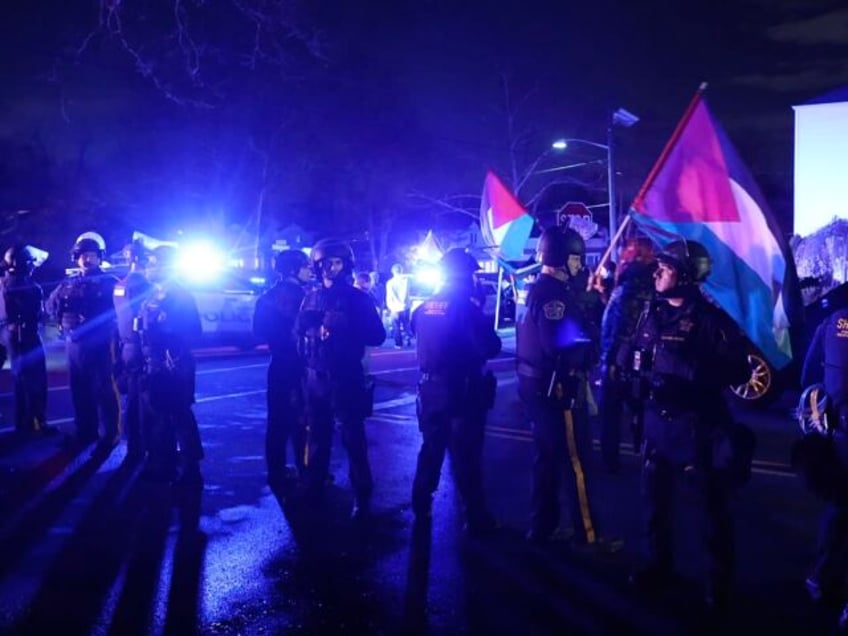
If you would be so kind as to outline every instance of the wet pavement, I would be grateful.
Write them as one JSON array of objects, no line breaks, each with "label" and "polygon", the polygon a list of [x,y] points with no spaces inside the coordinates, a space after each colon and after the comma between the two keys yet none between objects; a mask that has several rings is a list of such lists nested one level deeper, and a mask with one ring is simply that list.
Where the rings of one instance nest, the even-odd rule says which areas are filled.
[{"label": "wet pavement", "polygon": [[[681,579],[672,591],[652,598],[629,589],[626,575],[640,563],[641,531],[638,458],[627,448],[622,472],[613,476],[593,469],[590,495],[596,500],[604,534],[625,539],[624,549],[614,554],[592,553],[562,541],[539,547],[525,542],[533,450],[517,397],[510,353],[492,364],[499,378],[498,400],[489,420],[484,462],[488,498],[503,527],[485,540],[466,536],[447,461],[430,526],[415,526],[408,501],[420,437],[414,415],[415,358],[411,350],[376,349],[370,366],[378,381],[375,411],[367,427],[376,486],[373,515],[363,522],[349,519],[352,501],[343,449],[336,436],[327,501],[317,510],[292,505],[266,485],[263,453],[265,353],[207,350],[199,362],[197,414],[206,451],[201,487],[169,487],[139,479],[139,468],[124,461],[123,444],[106,456],[65,450],[56,437],[20,440],[0,424],[0,633],[60,634],[667,634],[828,633],[836,609],[815,606],[805,597],[802,582],[813,554],[819,504],[808,496],[786,465],[795,424],[790,421],[791,394],[768,412],[738,414],[756,429],[760,440],[754,478],[735,498],[739,568],[733,604],[726,616],[714,616],[702,605],[700,523],[689,491],[680,489],[676,552]],[[60,356],[51,371],[50,418],[67,432],[73,423]],[[7,379],[0,377],[0,410],[8,422],[11,415]]]}]

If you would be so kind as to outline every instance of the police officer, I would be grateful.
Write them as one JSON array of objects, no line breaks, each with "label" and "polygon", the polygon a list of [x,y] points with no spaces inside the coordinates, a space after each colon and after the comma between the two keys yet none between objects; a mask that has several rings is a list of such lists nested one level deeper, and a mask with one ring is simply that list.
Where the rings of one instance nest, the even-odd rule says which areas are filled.
[{"label": "police officer", "polygon": [[145,270],[146,279],[154,286],[149,296],[142,304],[137,322],[144,362],[141,384],[142,427],[149,442],[146,475],[156,480],[196,483],[201,479],[199,464],[204,455],[197,423],[192,408],[195,398],[195,380],[196,366],[191,347],[201,334],[201,322],[194,296],[174,280],[176,270],[177,250],[170,246],[159,246],[152,251]]},{"label": "police officer", "polygon": [[527,539],[540,544],[552,537],[559,524],[559,479],[564,468],[575,538],[582,545],[609,550],[620,548],[620,542],[601,539],[591,493],[586,463],[591,453],[591,434],[588,418],[588,390],[587,374],[594,361],[593,349],[598,341],[576,298],[568,264],[580,265],[586,247],[580,235],[571,229],[549,228],[539,238],[539,255],[542,265],[541,273],[528,293],[525,312],[516,327],[519,392],[533,424],[533,435],[536,453],[534,462],[531,525]]},{"label": "police officer", "polygon": [[728,601],[734,568],[734,541],[729,503],[730,485],[726,468],[728,458],[720,441],[730,416],[722,394],[728,385],[745,383],[750,375],[745,344],[739,330],[729,317],[702,296],[699,285],[710,273],[711,260],[704,246],[694,241],[678,240],[667,245],[657,256],[658,264],[654,277],[657,300],[641,315],[632,341],[620,350],[618,364],[632,369],[636,389],[644,403],[644,428],[642,486],[646,507],[648,564],[631,577],[631,583],[654,592],[669,584],[673,575],[672,518],[672,497],[675,480],[686,475],[697,496],[705,518],[703,527],[707,561],[707,603],[711,608],[722,609]]},{"label": "police officer", "polygon": [[[262,341],[268,343],[271,356],[267,377],[267,425],[265,441],[265,451],[269,485],[282,486],[290,484],[294,476],[303,471],[305,446],[303,424],[303,398],[302,394],[303,364],[298,352],[295,322],[306,291],[315,278],[310,260],[302,250],[290,249],[277,254],[274,263],[279,280],[257,300],[253,318],[253,332]],[[296,473],[286,471],[286,449],[291,439]]]},{"label": "police officer", "polygon": [[368,515],[373,484],[367,453],[364,420],[371,411],[373,395],[369,393],[362,364],[366,346],[380,346],[386,338],[385,330],[369,296],[351,284],[354,261],[352,249],[346,242],[326,238],[315,245],[311,253],[312,264],[322,284],[307,294],[298,316],[297,331],[306,368],[305,385],[307,436],[307,464],[305,472],[305,494],[312,500],[321,499],[328,474],[334,417],[340,421],[343,444],[347,451],[349,462],[349,477],[355,494],[354,518]]},{"label": "police officer", "polygon": [[44,301],[42,289],[32,278],[36,260],[31,247],[18,244],[7,249],[4,256],[6,274],[0,283],[0,342],[8,352],[14,384],[15,404],[15,427],[17,432],[25,434],[34,432],[55,433],[58,429],[47,424],[46,417],[47,393],[47,381],[45,353],[39,330],[44,312]]},{"label": "police officer", "polygon": [[630,398],[630,387],[627,381],[626,369],[620,369],[616,364],[619,349],[627,343],[633,335],[637,321],[646,304],[652,300],[654,293],[654,282],[653,275],[656,265],[651,241],[643,236],[628,240],[622,252],[613,287],[604,311],[601,326],[601,381],[599,402],[601,427],[600,437],[602,458],[608,471],[617,473],[620,468],[620,447],[622,418],[630,422],[635,448],[641,447],[642,416],[640,407]]},{"label": "police officer", "polygon": [[[832,452],[823,452],[814,458],[820,470],[826,469],[825,463],[829,460],[832,464],[833,483],[823,484],[819,490],[827,503],[821,519],[817,556],[812,572],[805,583],[814,600],[842,591],[848,571],[848,490],[848,401],[848,308],[840,308],[833,312],[818,325],[806,355],[802,373],[802,386],[821,383],[831,403],[828,415],[830,430],[823,433],[829,436],[822,448]],[[848,604],[840,617],[840,629],[848,632]]]},{"label": "police officer", "polygon": [[117,279],[100,268],[105,255],[105,244],[100,236],[94,233],[86,233],[79,237],[72,249],[72,258],[79,269],[64,279],[48,298],[47,311],[56,319],[65,338],[71,394],[75,415],[76,436],[73,442],[84,445],[98,439],[98,419],[104,431],[98,445],[103,449],[110,449],[119,442],[119,400],[113,376],[114,351],[116,332],[113,292]]},{"label": "police officer", "polygon": [[418,361],[422,374],[418,389],[418,417],[423,439],[418,459],[412,494],[413,512],[419,522],[430,518],[432,496],[438,485],[445,452],[450,449],[451,466],[466,512],[468,530],[472,535],[485,533],[495,526],[486,504],[482,481],[481,460],[486,414],[494,402],[496,381],[492,372],[484,373],[485,362],[500,353],[501,343],[491,319],[486,317],[474,299],[474,272],[481,268],[474,258],[462,249],[455,248],[447,252],[440,262],[445,284],[440,291],[417,307],[412,317],[412,330],[416,337]]},{"label": "police officer", "polygon": [[116,378],[121,400],[121,410],[122,426],[127,439],[127,455],[130,460],[141,460],[146,452],[146,445],[141,425],[140,383],[143,368],[143,357],[139,332],[136,329],[137,320],[142,303],[149,297],[152,287],[145,277],[144,272],[148,251],[141,241],[137,240],[123,248],[129,267],[127,274],[116,283],[113,292],[113,302],[116,314],[119,337],[116,370]]}]

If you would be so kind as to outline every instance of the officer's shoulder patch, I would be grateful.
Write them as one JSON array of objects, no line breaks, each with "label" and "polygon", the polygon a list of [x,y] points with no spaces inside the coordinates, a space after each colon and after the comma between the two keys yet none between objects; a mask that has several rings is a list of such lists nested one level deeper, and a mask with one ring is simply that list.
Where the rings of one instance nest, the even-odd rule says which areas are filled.
[{"label": "officer's shoulder patch", "polygon": [[551,300],[544,304],[542,308],[545,318],[549,320],[561,320],[565,314],[565,304],[559,300]]}]

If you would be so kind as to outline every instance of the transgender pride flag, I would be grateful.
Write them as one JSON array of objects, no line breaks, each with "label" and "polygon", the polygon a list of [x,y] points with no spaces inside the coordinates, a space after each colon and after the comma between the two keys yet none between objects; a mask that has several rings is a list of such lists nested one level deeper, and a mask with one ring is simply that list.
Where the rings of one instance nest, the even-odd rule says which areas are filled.
[{"label": "transgender pride flag", "polygon": [[491,171],[486,174],[481,200],[480,215],[481,232],[488,248],[492,249],[494,255],[503,260],[525,260],[524,250],[535,222],[496,175]]},{"label": "transgender pride flag", "polygon": [[792,353],[789,335],[790,317],[797,306],[797,282],[793,259],[750,173],[707,108],[701,89],[696,95],[632,205],[631,219],[660,246],[681,238],[701,242],[712,256],[712,271],[703,286],[704,291],[734,319],[772,365],[780,369],[791,360]]}]

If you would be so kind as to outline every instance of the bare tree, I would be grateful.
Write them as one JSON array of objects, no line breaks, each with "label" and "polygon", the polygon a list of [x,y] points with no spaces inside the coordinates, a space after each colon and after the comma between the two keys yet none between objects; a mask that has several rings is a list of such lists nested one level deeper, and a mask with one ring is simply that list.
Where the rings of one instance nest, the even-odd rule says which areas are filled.
[{"label": "bare tree", "polygon": [[[575,190],[587,192],[601,192],[606,190],[606,174],[603,168],[603,160],[593,159],[586,161],[575,160],[570,164],[557,164],[550,144],[549,133],[543,133],[532,123],[540,119],[534,115],[535,98],[541,93],[535,84],[522,91],[516,90],[514,77],[505,71],[500,73],[498,80],[499,99],[493,100],[491,109],[495,116],[491,137],[501,140],[488,162],[531,215],[537,218],[545,206],[559,193]],[[479,219],[481,195],[476,193],[455,193],[435,194],[416,189],[406,195],[419,210],[428,211],[430,222],[448,217]],[[482,190],[483,173],[478,184]]]},{"label": "bare tree", "polygon": [[292,63],[299,56],[322,57],[321,34],[307,27],[298,0],[229,0],[218,2],[199,0],[97,0],[96,20],[72,52],[74,63],[78,64],[91,54],[110,54],[116,48],[129,61],[136,72],[166,98],[178,104],[212,109],[224,102],[246,74],[262,71],[283,75],[292,72]]}]

